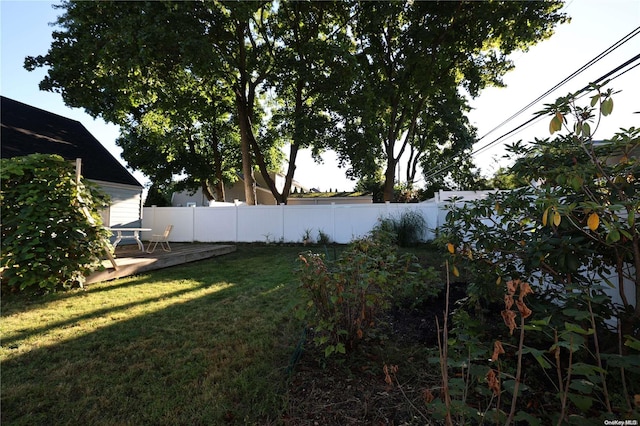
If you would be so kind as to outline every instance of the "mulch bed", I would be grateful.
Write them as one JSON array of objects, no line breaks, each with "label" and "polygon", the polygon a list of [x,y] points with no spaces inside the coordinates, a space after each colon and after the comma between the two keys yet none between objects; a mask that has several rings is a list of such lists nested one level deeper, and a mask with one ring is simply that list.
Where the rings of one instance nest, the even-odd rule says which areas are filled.
[{"label": "mulch bed", "polygon": [[[386,337],[375,341],[363,342],[356,353],[347,360],[341,360],[334,357],[327,359],[313,346],[312,338],[308,335],[305,351],[298,361],[290,378],[288,389],[288,410],[283,419],[285,425],[423,425],[432,423],[425,400],[425,390],[430,389],[437,395],[441,380],[438,363],[429,362],[429,357],[437,356],[437,336],[436,315],[442,327],[444,307],[444,293],[419,307],[412,309],[396,308],[387,313],[384,319],[386,326]],[[457,300],[466,296],[464,284],[452,285],[450,298],[452,307]],[[385,364],[389,368],[397,366],[397,373],[386,375],[384,371]],[[391,385],[386,381],[391,378]]]}]

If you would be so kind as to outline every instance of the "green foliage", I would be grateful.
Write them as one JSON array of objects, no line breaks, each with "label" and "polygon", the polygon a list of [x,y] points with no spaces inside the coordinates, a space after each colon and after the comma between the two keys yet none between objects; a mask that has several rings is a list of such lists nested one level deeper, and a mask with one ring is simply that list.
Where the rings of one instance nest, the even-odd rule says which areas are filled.
[{"label": "green foliage", "polygon": [[373,175],[368,175],[361,178],[357,181],[353,190],[363,192],[367,192],[372,194],[373,202],[376,203],[380,203],[384,202],[384,198],[383,194],[384,188],[384,177],[380,169],[375,169]]},{"label": "green foliage", "polygon": [[[592,124],[612,112],[612,91],[595,87],[590,107],[581,107],[575,104],[575,95],[569,95],[546,107],[542,113],[551,116],[550,133],[568,130],[568,134],[558,134],[552,139],[536,140],[527,146],[517,142],[508,149],[518,158],[509,172],[518,182],[532,182],[526,186],[489,195],[486,199],[462,204],[452,203],[439,242],[448,249],[453,272],[470,271],[470,300],[485,307],[481,327],[470,330],[477,339],[462,338],[458,342],[490,342],[500,334],[491,331],[491,311],[498,320],[494,307],[506,300],[503,284],[522,278],[530,283],[534,293],[527,298],[527,323],[516,324],[514,315],[502,311],[502,318],[512,331],[519,329],[519,342],[510,337],[507,343],[516,348],[517,362],[510,353],[496,366],[499,394],[509,392],[508,379],[521,372],[529,399],[541,403],[525,407],[518,395],[513,395],[506,422],[529,415],[557,423],[580,416],[605,418],[599,413],[619,414],[633,411],[632,398],[638,391],[638,352],[623,344],[637,338],[640,316],[638,293],[640,281],[636,272],[640,263],[640,229],[635,219],[640,208],[640,163],[637,158],[640,129],[623,129],[611,139],[594,143]],[[623,277],[635,284],[636,300],[627,299],[621,284]],[[622,306],[615,306],[604,290],[617,285]],[[602,280],[612,272],[618,274],[619,282],[607,283]],[[493,409],[499,414],[503,408],[498,398]],[[545,413],[543,406],[553,406],[553,416]],[[475,348],[463,347],[461,356]],[[575,125],[567,123],[574,116]]]},{"label": "green foliage", "polygon": [[[640,364],[640,353],[636,350],[621,353],[603,346],[604,321],[611,313],[605,308],[608,300],[601,289],[586,290],[579,286],[568,287],[564,292],[550,291],[530,294],[528,283],[511,281],[499,286],[504,294],[504,309],[494,304],[489,318],[479,318],[468,305],[456,308],[452,317],[453,326],[448,335],[448,359],[449,375],[457,378],[450,380],[448,390],[452,401],[448,408],[442,401],[435,401],[427,406],[434,417],[445,418],[447,411],[457,424],[490,419],[509,424],[508,418],[515,419],[535,418],[542,424],[557,423],[561,417],[610,419],[613,412],[619,415],[633,408],[629,405],[630,397],[639,390],[637,385],[626,386],[637,383]],[[436,365],[441,362],[441,357],[432,357],[429,361]]]},{"label": "green foliage", "polygon": [[327,245],[331,243],[331,237],[325,232],[321,229],[319,229],[318,232],[317,242],[321,245]]},{"label": "green foliage", "polygon": [[397,248],[392,242],[388,234],[378,231],[364,238],[353,241],[334,264],[329,264],[322,255],[309,252],[300,255],[301,265],[297,272],[307,303],[301,308],[300,313],[305,316],[314,332],[314,341],[324,352],[325,356],[350,353],[357,348],[359,341],[373,337],[377,329],[380,313],[389,307],[394,295],[401,289],[413,286],[425,281],[423,273],[414,256],[407,254],[399,255]]},{"label": "green foliage", "polygon": [[158,207],[171,207],[171,195],[173,187],[172,185],[164,185],[153,183],[149,188],[145,200],[144,207],[150,207],[154,205]]},{"label": "green foliage", "polygon": [[[51,48],[46,55],[25,58],[26,69],[49,68],[40,88],[61,93],[68,105],[83,108],[123,127],[122,144],[127,160],[141,168],[156,181],[166,180],[169,173],[187,173],[188,179],[215,186],[241,162],[247,202],[253,204],[252,171],[257,166],[278,203],[287,202],[299,148],[310,148],[317,160],[324,149],[336,149],[343,164],[350,163],[350,176],[368,176],[377,168],[384,165],[384,200],[392,200],[396,166],[403,152],[410,152],[407,180],[413,183],[418,166],[438,164],[438,159],[468,159],[474,132],[464,114],[469,109],[461,88],[475,96],[487,85],[501,85],[500,77],[512,67],[507,55],[549,36],[554,25],[565,20],[560,1],[516,3],[506,2],[446,3],[426,2],[175,2],[169,1],[103,2],[64,1],[58,8],[65,12],[59,17]],[[284,187],[279,191],[269,174],[282,163],[273,161],[286,143],[290,149]],[[206,170],[215,170],[209,183]]]},{"label": "green foliage", "polygon": [[[2,282],[14,290],[52,291],[70,288],[84,283],[84,275],[95,268],[104,249],[109,233],[103,228],[97,209],[106,205],[106,199],[94,186],[83,180],[76,186],[74,166],[57,155],[34,154],[27,156],[1,160],[2,248]],[[86,207],[92,219],[87,218],[83,212]]]},{"label": "green foliage", "polygon": [[[565,20],[565,16],[558,12],[563,3],[554,1],[512,4],[508,2],[457,3],[453,2],[359,2],[356,7],[358,13],[352,27],[357,65],[351,74],[354,82],[349,92],[349,100],[336,112],[344,117],[344,134],[333,146],[341,159],[350,163],[352,177],[371,176],[379,166],[384,168],[384,201],[393,201],[397,165],[403,154],[408,154],[407,181],[413,183],[418,164],[427,171],[445,161],[463,162],[474,140],[474,131],[464,113],[468,107],[462,88],[474,97],[487,85],[502,85],[501,76],[513,67],[507,56],[517,49],[524,49],[551,34],[554,25]],[[442,37],[444,29],[449,36]]]},{"label": "green foliage", "polygon": [[523,182],[519,181],[517,177],[507,169],[500,167],[495,173],[493,177],[489,179],[487,183],[487,187],[493,189],[500,189],[504,190],[511,189],[515,189],[519,187],[527,184],[527,182]]},{"label": "green foliage", "polygon": [[417,211],[410,210],[404,212],[397,218],[394,217],[380,218],[373,232],[385,232],[392,235],[394,242],[401,247],[411,247],[416,245],[420,242],[424,241],[424,234],[427,229],[426,223],[423,216]]}]

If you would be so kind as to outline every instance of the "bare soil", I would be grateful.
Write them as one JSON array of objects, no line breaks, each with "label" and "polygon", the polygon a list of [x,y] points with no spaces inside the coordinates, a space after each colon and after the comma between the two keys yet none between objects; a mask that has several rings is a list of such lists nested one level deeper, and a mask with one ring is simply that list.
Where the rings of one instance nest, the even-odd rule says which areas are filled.
[{"label": "bare soil", "polygon": [[[436,424],[425,400],[431,395],[438,395],[441,383],[437,359],[438,333],[435,317],[442,328],[446,296],[441,295],[416,308],[394,308],[381,319],[383,333],[378,339],[363,342],[355,354],[346,359],[326,359],[312,343],[312,336],[307,336],[304,351],[291,375],[288,388],[288,411],[283,420],[286,425],[415,425]],[[464,284],[458,283],[451,286],[450,306],[465,296]]]}]

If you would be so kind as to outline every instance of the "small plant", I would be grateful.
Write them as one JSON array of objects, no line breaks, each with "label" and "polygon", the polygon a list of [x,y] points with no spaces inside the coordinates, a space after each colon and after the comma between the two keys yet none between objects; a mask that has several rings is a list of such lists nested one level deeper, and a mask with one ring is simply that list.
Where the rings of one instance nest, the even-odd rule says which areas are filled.
[{"label": "small plant", "polygon": [[311,237],[312,231],[310,228],[308,228],[303,232],[302,239],[303,245],[307,246],[305,245],[312,243],[313,243],[312,236]]},{"label": "small plant", "polygon": [[331,237],[321,229],[319,229],[318,232],[318,238],[317,240],[318,244],[322,245],[326,245],[331,244]]},{"label": "small plant", "polygon": [[395,240],[400,247],[411,247],[416,245],[423,240],[424,234],[427,228],[424,218],[419,212],[411,210],[402,213],[399,218],[390,217],[386,218],[381,218],[375,229],[387,232],[393,235]]},{"label": "small plant", "polygon": [[265,237],[265,244],[267,244],[267,245],[274,241],[273,238],[273,234],[269,233],[266,233],[262,235]]}]

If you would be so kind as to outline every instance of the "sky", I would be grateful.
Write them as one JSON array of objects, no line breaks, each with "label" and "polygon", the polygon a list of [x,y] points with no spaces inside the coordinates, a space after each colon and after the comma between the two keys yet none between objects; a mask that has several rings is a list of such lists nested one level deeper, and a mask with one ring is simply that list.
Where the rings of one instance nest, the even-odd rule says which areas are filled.
[{"label": "sky", "polygon": [[[640,25],[640,0],[568,0],[563,10],[572,18],[571,22],[558,26],[552,37],[532,47],[526,52],[518,52],[511,56],[515,63],[515,69],[504,76],[505,88],[488,88],[483,90],[478,98],[471,101],[472,110],[468,116],[482,138],[474,148],[478,149],[530,119],[534,113],[557,98],[580,89],[634,56],[640,53],[640,35],[634,38],[544,98],[522,114],[497,130],[492,130],[501,123],[587,63]],[[43,67],[29,73],[23,67],[25,56],[45,55],[51,45],[52,23],[61,12],[51,7],[59,1],[0,0],[0,93],[4,96],[81,122],[112,154],[126,166],[115,140],[119,134],[119,128],[100,119],[94,119],[82,110],[65,106],[61,94],[39,91],[38,84],[47,73]],[[640,126],[640,103],[640,66],[617,78],[607,86],[622,91],[615,96],[613,114],[605,119],[594,137],[605,140],[620,129]],[[323,154],[324,165],[315,164],[307,151],[303,150],[298,159],[295,179],[304,186],[323,190],[351,190],[356,183],[344,177],[346,170],[337,168],[336,155],[330,152]],[[487,175],[492,174],[501,163],[500,157],[504,154],[504,143],[548,137],[548,120],[540,120],[474,157],[475,164]],[[143,185],[149,181],[142,173],[131,171]]]}]

